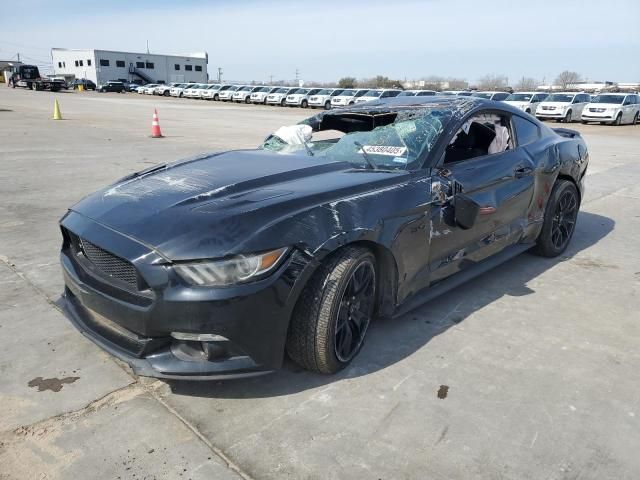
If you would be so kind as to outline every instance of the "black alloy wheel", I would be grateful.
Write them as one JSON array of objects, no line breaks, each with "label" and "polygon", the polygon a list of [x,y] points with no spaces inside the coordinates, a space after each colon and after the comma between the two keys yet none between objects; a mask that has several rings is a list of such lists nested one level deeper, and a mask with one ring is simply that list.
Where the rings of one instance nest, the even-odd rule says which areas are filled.
[{"label": "black alloy wheel", "polygon": [[336,252],[318,268],[303,291],[294,310],[289,329],[286,348],[289,357],[305,369],[320,373],[334,373],[346,367],[361,349],[376,305],[376,278],[375,257],[372,252],[365,248],[354,246],[347,246]]},{"label": "black alloy wheel", "polygon": [[566,180],[558,180],[555,184],[549,198],[546,209],[542,228],[539,236],[536,242],[535,252],[546,257],[554,257],[560,255],[567,247],[574,233],[580,203],[579,194],[577,189],[573,182]]},{"label": "black alloy wheel", "polygon": [[359,350],[369,325],[374,306],[375,272],[373,265],[369,260],[360,264],[352,274],[342,296],[336,318],[335,339],[334,345],[336,357],[342,362],[349,362]]}]

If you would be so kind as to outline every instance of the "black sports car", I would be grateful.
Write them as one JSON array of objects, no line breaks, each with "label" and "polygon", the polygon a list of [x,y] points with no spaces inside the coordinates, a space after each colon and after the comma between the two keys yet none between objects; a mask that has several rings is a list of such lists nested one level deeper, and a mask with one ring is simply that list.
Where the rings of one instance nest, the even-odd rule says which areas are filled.
[{"label": "black sports car", "polygon": [[66,286],[65,298],[71,320],[87,337],[132,366],[139,375],[187,379],[224,378],[259,374],[279,368],[286,350],[293,360],[313,372],[334,373],[349,363],[360,350],[372,317],[398,315],[527,249],[552,258],[565,250],[572,236],[583,192],[589,152],[579,132],[549,128],[532,117],[505,104],[472,97],[393,97],[391,98],[323,112],[295,126],[279,129],[258,149],[216,153],[153,168],[131,175],[77,203],[60,221],[64,240],[61,255]]}]

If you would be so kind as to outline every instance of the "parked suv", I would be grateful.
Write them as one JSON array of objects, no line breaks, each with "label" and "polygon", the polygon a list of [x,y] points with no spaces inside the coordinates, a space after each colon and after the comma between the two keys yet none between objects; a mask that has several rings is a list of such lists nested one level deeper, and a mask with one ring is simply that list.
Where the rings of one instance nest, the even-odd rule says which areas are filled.
[{"label": "parked suv", "polygon": [[109,81],[99,86],[98,91],[101,92],[112,92],[121,93],[126,92],[125,86],[124,86],[123,82],[119,81]]},{"label": "parked suv", "polygon": [[232,98],[233,102],[247,103],[247,104],[251,102],[251,94],[263,88],[262,86],[245,86],[235,91]]},{"label": "parked suv", "polygon": [[291,107],[298,106],[303,108],[307,108],[309,103],[309,97],[316,94],[323,89],[317,88],[310,89],[306,88],[299,88],[296,92],[292,94],[288,94],[286,98],[286,105]]},{"label": "parked suv", "polygon": [[286,87],[282,87],[267,95],[266,103],[273,105],[279,105],[283,107],[286,105],[286,97],[291,94],[295,93],[299,88]]},{"label": "parked suv", "polygon": [[369,89],[346,89],[340,94],[335,96],[331,99],[332,107],[346,106],[354,104],[357,98],[358,98],[365,94]]},{"label": "parked suv", "polygon": [[250,97],[250,101],[255,104],[266,104],[268,95],[277,91],[280,87],[265,86],[253,92]]},{"label": "parked suv", "polygon": [[73,89],[77,89],[81,85],[83,86],[85,90],[96,90],[96,84],[92,81],[88,79],[75,79],[72,84]]},{"label": "parked suv", "polygon": [[309,97],[309,106],[313,108],[320,107],[328,111],[331,107],[331,99],[336,96],[342,93],[345,89],[323,89],[316,94]]},{"label": "parked suv", "polygon": [[475,92],[470,96],[481,98],[497,101],[501,101],[506,99],[511,93],[506,92],[496,91],[478,91],[480,92]]},{"label": "parked suv", "polygon": [[162,96],[169,96],[171,88],[176,87],[174,86],[180,85],[177,83],[173,83],[169,84],[161,84],[157,87],[156,88],[154,94]]},{"label": "parked suv", "polygon": [[558,122],[563,121],[568,124],[573,120],[580,120],[584,108],[591,100],[590,95],[582,92],[564,92],[562,93],[554,93],[550,95],[542,102],[539,105],[535,112],[535,116],[540,120],[549,119],[554,119]]},{"label": "parked suv", "polygon": [[614,93],[605,93],[597,96],[584,108],[581,118],[582,123],[599,121],[601,124],[610,123],[614,125],[620,125],[624,123],[637,124],[640,116],[640,95],[636,94]]},{"label": "parked suv", "polygon": [[398,96],[401,92],[401,90],[391,89],[373,89],[368,91],[360,97],[356,99],[355,103],[361,103],[369,101],[376,100],[380,98],[387,98],[394,97]]},{"label": "parked suv", "polygon": [[539,104],[548,97],[548,93],[530,92],[517,92],[508,96],[504,101],[509,104],[524,111],[526,113],[533,115],[535,114]]}]

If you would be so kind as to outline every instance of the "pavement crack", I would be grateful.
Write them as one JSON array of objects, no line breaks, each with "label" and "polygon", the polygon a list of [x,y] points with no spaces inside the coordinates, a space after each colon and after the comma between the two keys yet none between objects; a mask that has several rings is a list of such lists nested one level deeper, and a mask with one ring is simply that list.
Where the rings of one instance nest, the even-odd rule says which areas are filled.
[{"label": "pavement crack", "polygon": [[148,387],[144,387],[146,391],[170,413],[173,415],[184,425],[204,444],[217,456],[223,461],[226,466],[244,480],[255,480],[250,474],[246,472],[227,455],[223,450],[216,446],[193,425],[176,410],[167,403],[159,396],[155,389]]},{"label": "pavement crack", "polygon": [[58,425],[77,421],[83,417],[103,409],[129,400],[146,392],[137,381],[118,389],[110,392],[77,410],[62,413],[36,422],[31,424],[20,426],[9,431],[0,432],[0,436],[3,436],[12,434],[19,437],[34,436],[43,436]]}]

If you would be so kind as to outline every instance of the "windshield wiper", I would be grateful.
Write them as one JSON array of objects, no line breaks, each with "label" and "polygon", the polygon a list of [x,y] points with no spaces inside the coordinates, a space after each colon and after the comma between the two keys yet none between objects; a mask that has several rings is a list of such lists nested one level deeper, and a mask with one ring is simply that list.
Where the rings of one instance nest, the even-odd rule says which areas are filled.
[{"label": "windshield wiper", "polygon": [[379,169],[378,168],[375,162],[369,155],[365,150],[363,145],[359,142],[354,140],[353,144],[360,148],[364,158],[370,169],[375,170]]},{"label": "windshield wiper", "polygon": [[307,152],[310,156],[314,156],[314,154],[311,148],[307,142],[307,141],[303,139],[303,144]]}]

